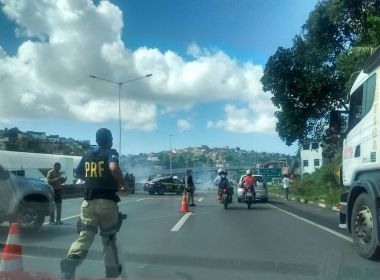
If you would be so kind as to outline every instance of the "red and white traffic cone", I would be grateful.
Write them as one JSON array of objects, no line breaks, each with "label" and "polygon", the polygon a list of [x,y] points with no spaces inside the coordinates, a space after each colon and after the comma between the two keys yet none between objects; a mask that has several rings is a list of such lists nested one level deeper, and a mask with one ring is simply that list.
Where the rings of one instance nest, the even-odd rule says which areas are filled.
[{"label": "red and white traffic cone", "polygon": [[187,199],[187,194],[185,190],[183,193],[182,201],[181,206],[181,207],[179,211],[182,212],[189,212],[189,209]]},{"label": "red and white traffic cone", "polygon": [[0,271],[4,272],[9,271],[23,271],[22,256],[22,248],[20,244],[20,233],[19,224],[13,222],[10,227],[9,232],[5,246],[3,252],[1,259],[0,267]]}]

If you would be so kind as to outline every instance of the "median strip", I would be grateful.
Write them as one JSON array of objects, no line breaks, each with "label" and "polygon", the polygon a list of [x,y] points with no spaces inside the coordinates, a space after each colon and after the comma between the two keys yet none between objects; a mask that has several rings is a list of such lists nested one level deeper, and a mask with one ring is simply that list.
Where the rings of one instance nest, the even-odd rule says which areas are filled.
[{"label": "median strip", "polygon": [[192,214],[192,212],[187,212],[177,223],[171,230],[173,232],[178,232],[188,219]]}]

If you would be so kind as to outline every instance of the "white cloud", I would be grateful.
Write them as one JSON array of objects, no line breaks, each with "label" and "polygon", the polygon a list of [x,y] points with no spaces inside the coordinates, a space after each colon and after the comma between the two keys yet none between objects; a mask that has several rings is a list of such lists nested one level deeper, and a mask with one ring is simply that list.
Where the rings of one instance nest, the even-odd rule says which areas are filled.
[{"label": "white cloud", "polygon": [[27,107],[27,106],[31,106],[35,104],[35,101],[37,98],[34,94],[30,93],[25,93],[21,95],[21,103]]},{"label": "white cloud", "polygon": [[[211,51],[200,47],[194,43],[189,46],[188,53],[193,59],[187,60],[171,50],[163,52],[155,48],[142,47],[132,52],[126,47],[121,39],[121,33],[123,28],[122,11],[109,1],[100,1],[97,6],[90,0],[67,0],[45,1],[15,0],[1,0],[3,12],[18,25],[17,33],[26,40],[19,46],[16,56],[7,55],[2,49],[0,40],[0,92],[7,95],[0,103],[0,119],[44,118],[49,117],[76,119],[83,121],[100,122],[118,119],[117,86],[101,81],[88,78],[89,74],[118,81],[123,81],[150,73],[154,75],[150,78],[123,85],[122,116],[124,128],[133,129],[153,130],[156,126],[157,112],[187,109],[199,102],[211,102],[217,100],[238,100],[248,103],[247,107],[239,109],[226,109],[226,119],[213,121],[214,126],[237,132],[244,123],[247,131],[273,131],[273,116],[274,108],[270,100],[270,95],[263,92],[260,80],[263,73],[263,66],[240,62],[219,50]],[[253,120],[255,124],[251,127],[247,125]]]},{"label": "white cloud", "polygon": [[191,127],[192,126],[190,122],[188,120],[180,119],[178,120],[177,121],[177,126],[179,130],[183,132],[184,131],[188,131]]},{"label": "white cloud", "polygon": [[230,132],[243,133],[252,133],[256,132],[261,133],[271,133],[275,131],[275,127],[276,119],[273,114],[267,113],[263,113],[255,114],[254,110],[247,108],[238,108],[232,105],[226,105],[225,109],[227,116],[227,120],[212,121],[208,121],[207,126],[209,128],[224,128]]}]

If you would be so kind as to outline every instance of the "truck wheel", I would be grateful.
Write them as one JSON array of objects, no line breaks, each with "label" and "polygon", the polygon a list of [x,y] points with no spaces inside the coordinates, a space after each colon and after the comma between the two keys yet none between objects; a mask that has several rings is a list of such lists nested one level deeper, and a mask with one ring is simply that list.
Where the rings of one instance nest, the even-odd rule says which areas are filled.
[{"label": "truck wheel", "polygon": [[354,204],[351,219],[351,229],[354,246],[360,255],[366,258],[371,259],[376,259],[380,257],[380,248],[377,244],[376,230],[374,230],[374,224],[373,219],[376,218],[374,208],[371,202],[367,193],[361,193],[356,200]]},{"label": "truck wheel", "polygon": [[150,195],[154,195],[155,191],[151,190],[149,192]]},{"label": "truck wheel", "polygon": [[34,232],[39,230],[42,226],[45,219],[45,218],[44,214],[40,210],[41,206],[37,205],[40,203],[27,202],[23,202],[19,207],[18,211],[16,215],[15,222],[16,222],[20,225],[20,229],[24,231],[30,232]]}]

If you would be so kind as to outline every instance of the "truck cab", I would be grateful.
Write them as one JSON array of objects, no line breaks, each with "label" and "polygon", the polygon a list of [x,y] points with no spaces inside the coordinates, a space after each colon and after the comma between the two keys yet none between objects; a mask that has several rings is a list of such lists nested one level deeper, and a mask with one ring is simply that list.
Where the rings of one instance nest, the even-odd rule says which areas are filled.
[{"label": "truck cab", "polygon": [[330,116],[330,129],[344,136],[340,176],[341,184],[348,189],[342,196],[340,206],[340,228],[346,228],[351,234],[355,248],[364,258],[375,259],[380,258],[380,138],[380,48],[378,48],[371,57],[367,59],[362,70],[356,79],[350,91],[349,98],[349,112],[333,112]]}]

